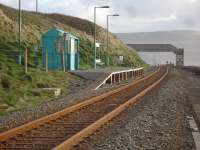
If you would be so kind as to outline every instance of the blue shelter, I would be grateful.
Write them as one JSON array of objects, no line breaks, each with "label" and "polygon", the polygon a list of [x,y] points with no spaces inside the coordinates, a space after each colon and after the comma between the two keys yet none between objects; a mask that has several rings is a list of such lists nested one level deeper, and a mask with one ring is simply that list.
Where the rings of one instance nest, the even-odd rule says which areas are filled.
[{"label": "blue shelter", "polygon": [[49,70],[74,70],[78,69],[79,65],[79,39],[71,34],[57,28],[53,28],[51,29],[42,35],[42,45],[43,61],[43,65],[44,67],[47,66]]}]

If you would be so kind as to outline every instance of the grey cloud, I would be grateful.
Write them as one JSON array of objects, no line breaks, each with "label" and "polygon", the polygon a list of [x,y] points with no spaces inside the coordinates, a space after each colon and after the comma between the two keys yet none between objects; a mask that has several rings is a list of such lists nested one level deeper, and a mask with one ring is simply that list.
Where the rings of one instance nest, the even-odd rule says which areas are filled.
[{"label": "grey cloud", "polygon": [[130,6],[126,6],[122,9],[120,9],[120,11],[124,16],[129,17],[133,17],[137,16],[137,12],[135,7],[131,5]]},{"label": "grey cloud", "polygon": [[196,24],[194,19],[190,18],[191,17],[187,17],[182,19],[181,20],[181,21],[186,28],[191,27],[195,27],[195,23]]},{"label": "grey cloud", "polygon": [[[101,25],[105,25],[105,17],[106,13],[119,13],[121,16],[110,20],[110,30],[114,32],[126,32],[162,30],[188,29],[192,29],[198,27],[200,30],[200,21],[199,17],[200,11],[200,0],[195,3],[191,4],[188,3],[188,0],[164,0],[166,1],[160,0],[61,0],[57,1],[53,0],[41,0],[40,5],[40,11],[47,12],[54,12],[63,13],[67,15],[74,15],[78,17],[83,17],[92,21],[93,17],[93,10],[87,9],[95,5],[110,5],[111,7],[110,11],[106,12],[102,10],[102,14],[98,14],[98,23]],[[35,0],[23,0],[23,8],[30,10],[35,8],[34,3]],[[13,7],[18,8],[18,0],[0,0],[0,3],[3,3]],[[58,7],[50,7],[54,2],[59,3],[69,2],[70,5],[68,7],[66,6],[58,5]],[[164,21],[156,18],[166,18],[170,16],[170,15],[174,15],[177,19]],[[149,20],[144,23],[140,20]],[[159,21],[151,21],[151,19],[156,19]],[[98,13],[101,11],[99,9]]]}]

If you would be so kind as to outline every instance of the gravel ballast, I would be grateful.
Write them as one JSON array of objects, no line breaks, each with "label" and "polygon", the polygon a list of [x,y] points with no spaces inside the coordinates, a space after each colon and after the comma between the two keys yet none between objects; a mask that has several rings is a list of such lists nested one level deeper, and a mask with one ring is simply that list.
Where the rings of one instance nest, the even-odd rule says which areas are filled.
[{"label": "gravel ballast", "polygon": [[134,106],[123,113],[113,121],[111,122],[100,131],[83,143],[75,149],[94,150],[144,150],[148,149],[155,150],[167,150],[165,149],[174,150],[180,150],[178,149],[190,150],[195,149],[194,143],[187,119],[187,116],[192,116],[191,107],[187,93],[187,88],[189,80],[186,80],[184,76],[185,72],[183,71],[173,71],[163,83],[160,89],[158,88],[146,96],[142,99]]},{"label": "gravel ballast", "polygon": [[90,97],[101,94],[101,93],[111,89],[104,89],[96,91],[94,90],[93,89],[96,83],[95,81],[81,79],[78,83],[75,83],[71,85],[68,95],[63,97],[64,98],[58,98],[54,100],[47,102],[42,103],[42,104],[27,108],[17,111],[14,112],[4,116],[0,116],[0,132],[2,132],[28,122],[58,111],[63,109],[67,107],[68,106],[70,106]]},{"label": "gravel ballast", "polygon": [[[200,81],[200,78],[193,76],[193,74],[180,70],[173,70],[168,77],[162,84],[162,85],[147,95],[139,101],[132,107],[128,108],[126,112],[123,113],[105,126],[94,135],[74,149],[87,150],[144,150],[142,149],[163,150],[167,149],[174,150],[178,149],[191,150],[195,149],[194,143],[187,119],[187,116],[192,116],[191,106],[188,94],[188,89],[197,85],[193,82],[195,77],[196,83]],[[91,81],[87,81],[83,80],[79,85],[73,87],[73,91],[66,97],[37,106],[12,113],[6,116],[0,117],[0,121],[1,131],[4,131],[19,125],[54,112],[55,112],[89,97],[95,96],[110,90],[110,88],[106,89],[102,89],[97,91],[91,90],[95,83]]]},{"label": "gravel ballast", "polygon": [[126,81],[119,83],[121,84],[112,85],[112,87],[108,87],[108,86],[101,88],[97,90],[94,90],[94,87],[96,87],[102,79],[101,75],[100,77],[95,80],[91,80],[81,79],[77,82],[71,83],[71,85],[69,89],[68,95],[65,96],[61,98],[58,98],[54,100],[42,103],[42,104],[22,109],[8,114],[4,116],[0,116],[0,132],[3,132],[26,123],[42,117],[47,115],[58,111],[70,106],[87,99],[91,97],[96,96],[113,89],[128,83],[130,81]]}]

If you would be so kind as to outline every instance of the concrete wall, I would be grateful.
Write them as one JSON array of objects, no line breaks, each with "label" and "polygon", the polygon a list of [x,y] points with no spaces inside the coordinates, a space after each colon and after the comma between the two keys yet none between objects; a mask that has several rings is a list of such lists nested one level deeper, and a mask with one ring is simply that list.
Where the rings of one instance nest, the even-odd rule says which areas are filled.
[{"label": "concrete wall", "polygon": [[184,65],[184,49],[179,49],[174,46],[170,44],[126,44],[129,46],[135,49],[140,52],[173,52],[176,56],[176,66],[179,67],[183,67]]}]

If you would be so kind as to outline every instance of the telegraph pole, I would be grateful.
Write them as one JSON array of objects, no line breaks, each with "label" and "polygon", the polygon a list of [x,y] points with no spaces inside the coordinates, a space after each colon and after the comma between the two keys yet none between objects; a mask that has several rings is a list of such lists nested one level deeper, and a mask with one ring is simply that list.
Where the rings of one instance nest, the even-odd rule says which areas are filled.
[{"label": "telegraph pole", "polygon": [[96,69],[96,7],[94,7],[94,69]]},{"label": "telegraph pole", "polygon": [[38,13],[38,0],[36,0],[36,13]]},{"label": "telegraph pole", "polygon": [[21,61],[22,57],[21,59],[22,55],[21,48],[21,0],[19,0],[19,38],[18,36],[19,40],[18,38],[19,42],[19,48],[18,46],[19,50],[19,64],[21,65],[22,64]]},{"label": "telegraph pole", "polygon": [[[108,40],[108,34],[109,30],[108,32],[109,28],[108,30],[109,26],[109,15],[107,15],[107,44],[106,42],[107,49],[107,53],[109,53],[108,50],[109,52],[108,47],[109,38]],[[109,60],[109,56],[107,56],[106,62],[108,63],[106,63],[108,67]]]}]

